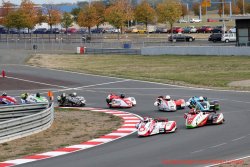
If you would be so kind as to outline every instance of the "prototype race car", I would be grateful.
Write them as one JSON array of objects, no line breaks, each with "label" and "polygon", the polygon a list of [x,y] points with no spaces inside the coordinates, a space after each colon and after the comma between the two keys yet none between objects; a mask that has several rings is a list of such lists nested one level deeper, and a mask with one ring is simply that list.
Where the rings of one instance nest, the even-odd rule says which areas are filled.
[{"label": "prototype race car", "polygon": [[184,117],[186,121],[185,124],[187,129],[188,128],[193,128],[200,127],[206,125],[216,125],[221,124],[225,121],[224,118],[223,114],[221,113],[210,112],[206,112],[194,109],[192,109],[188,112],[190,113],[185,113]]},{"label": "prototype race car", "polygon": [[74,93],[67,95],[66,93],[62,93],[61,95],[57,97],[57,100],[59,104],[59,106],[64,107],[84,107],[86,105],[86,101],[84,97],[82,96],[78,96],[76,95],[78,94]]},{"label": "prototype race car", "polygon": [[7,96],[0,96],[0,105],[11,105],[18,104],[17,100],[13,97],[9,96],[5,95]]},{"label": "prototype race car", "polygon": [[163,111],[175,111],[179,109],[184,109],[186,104],[184,99],[182,99],[174,100],[170,99],[170,96],[166,96],[165,99],[163,96],[159,96],[156,100],[154,104],[154,106],[158,107],[158,110]]},{"label": "prototype race car", "polygon": [[119,96],[114,94],[109,94],[106,98],[107,106],[108,104],[109,108],[130,108],[136,105],[136,101],[134,97],[125,97],[124,93]]},{"label": "prototype race car", "polygon": [[201,97],[203,96],[197,97],[199,96],[195,96],[193,97],[192,97],[187,101],[186,106],[187,106],[191,109],[192,108],[196,108],[197,110],[206,111],[216,111],[220,109],[219,102],[214,100],[215,101],[208,101],[207,97]]},{"label": "prototype race car", "polygon": [[155,119],[146,117],[142,120],[136,125],[138,136],[144,136],[144,137],[157,134],[166,133],[171,133],[176,131],[177,127],[177,125],[175,121],[168,121],[168,119],[164,118]]},{"label": "prototype race car", "polygon": [[24,104],[39,103],[47,103],[49,102],[47,98],[45,96],[41,96],[40,93],[32,94],[25,93],[21,95],[21,103]]}]

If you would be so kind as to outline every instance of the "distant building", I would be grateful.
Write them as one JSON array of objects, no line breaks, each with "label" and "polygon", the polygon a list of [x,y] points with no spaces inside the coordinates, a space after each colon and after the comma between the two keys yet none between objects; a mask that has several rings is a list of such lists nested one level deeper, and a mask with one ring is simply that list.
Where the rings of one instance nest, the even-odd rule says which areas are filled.
[{"label": "distant building", "polygon": [[237,44],[240,46],[250,46],[250,15],[246,15],[242,16],[234,16],[233,18],[235,19],[236,27],[236,34],[237,38],[236,36]]}]

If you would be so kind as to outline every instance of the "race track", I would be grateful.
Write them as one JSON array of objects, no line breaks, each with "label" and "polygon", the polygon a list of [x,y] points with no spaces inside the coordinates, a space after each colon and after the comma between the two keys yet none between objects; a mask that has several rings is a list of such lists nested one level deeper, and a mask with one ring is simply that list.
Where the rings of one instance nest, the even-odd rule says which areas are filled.
[{"label": "race track", "polygon": [[[17,65],[0,65],[0,69],[5,69],[10,78],[21,84],[14,87],[8,87],[10,95],[18,95],[23,91],[31,89],[35,93],[38,88],[40,92],[47,92],[47,90],[53,90],[58,93],[63,90],[70,92],[76,91],[79,95],[83,95],[86,98],[88,107],[107,108],[105,101],[106,96],[110,93],[124,93],[128,96],[134,96],[137,101],[137,106],[131,109],[123,109],[141,116],[164,117],[177,121],[178,129],[175,134],[157,135],[145,138],[138,138],[136,133],[116,141],[86,150],[67,155],[25,164],[19,166],[32,167],[107,167],[113,166],[126,167],[156,167],[171,166],[167,160],[178,160],[179,164],[174,166],[188,166],[188,162],[180,160],[193,160],[189,166],[202,166],[209,165],[196,160],[225,160],[250,155],[250,111],[249,107],[250,103],[250,92],[221,91],[190,88],[130,80],[89,75],[67,72]],[[210,99],[215,99],[220,101],[222,111],[226,120],[225,124],[217,126],[209,126],[193,129],[186,129],[184,125],[184,119],[183,117],[185,110],[181,110],[176,112],[160,112],[152,105],[157,96],[169,94],[174,98],[183,98],[186,100],[190,97],[196,95],[201,95],[206,96]],[[6,90],[2,86],[0,91]],[[29,88],[24,85],[30,84]]]}]

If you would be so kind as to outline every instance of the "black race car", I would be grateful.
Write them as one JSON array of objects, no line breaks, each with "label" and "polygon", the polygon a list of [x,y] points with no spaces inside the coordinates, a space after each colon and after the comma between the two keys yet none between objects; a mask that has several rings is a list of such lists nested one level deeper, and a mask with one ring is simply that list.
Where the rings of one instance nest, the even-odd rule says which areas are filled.
[{"label": "black race car", "polygon": [[74,93],[67,95],[66,93],[62,93],[61,95],[57,97],[57,99],[59,106],[64,107],[84,107],[86,105],[86,101],[84,97],[82,96],[78,96],[76,95],[78,94]]}]

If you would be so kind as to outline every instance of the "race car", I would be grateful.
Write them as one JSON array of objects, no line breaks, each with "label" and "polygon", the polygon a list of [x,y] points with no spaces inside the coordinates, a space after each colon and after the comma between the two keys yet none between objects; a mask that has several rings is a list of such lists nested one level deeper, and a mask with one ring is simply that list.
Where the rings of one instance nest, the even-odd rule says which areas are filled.
[{"label": "race car", "polygon": [[3,96],[0,96],[0,105],[11,105],[18,104],[17,100],[13,97],[5,95],[1,95]]},{"label": "race car", "polygon": [[216,125],[224,123],[224,117],[222,113],[210,112],[206,112],[194,109],[192,109],[188,112],[190,113],[185,113],[184,116],[186,123],[185,121],[186,128],[194,128],[203,126],[208,125]]},{"label": "race car", "polygon": [[67,95],[66,93],[62,93],[61,95],[57,97],[57,100],[59,104],[59,106],[64,107],[84,107],[86,105],[86,101],[84,97],[82,96],[78,96],[74,91],[74,93]]},{"label": "race car", "polygon": [[32,94],[25,93],[21,95],[21,103],[24,104],[39,103],[47,103],[49,102],[47,98],[43,96],[40,95],[40,93]]},{"label": "race car", "polygon": [[168,119],[164,118],[155,119],[146,117],[137,124],[136,123],[137,132],[139,137],[144,137],[157,134],[163,134],[175,132],[177,128],[177,125],[175,121],[168,121]]},{"label": "race car", "polygon": [[158,107],[158,110],[161,111],[175,111],[179,109],[184,109],[186,104],[184,99],[172,100],[168,94],[165,98],[163,96],[159,96],[154,103],[154,106]]},{"label": "race car", "polygon": [[216,111],[220,109],[220,107],[219,102],[214,100],[215,101],[208,101],[207,97],[201,97],[203,96],[197,97],[199,96],[196,96],[192,97],[187,101],[186,106],[187,106],[191,109],[192,108],[196,108],[197,110],[206,111]]},{"label": "race car", "polygon": [[106,97],[106,101],[109,108],[130,108],[136,105],[136,101],[134,97],[125,97],[124,93],[119,96],[115,94],[110,94]]}]

